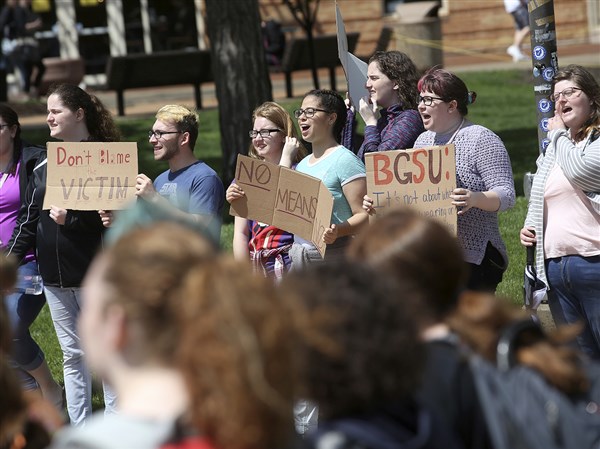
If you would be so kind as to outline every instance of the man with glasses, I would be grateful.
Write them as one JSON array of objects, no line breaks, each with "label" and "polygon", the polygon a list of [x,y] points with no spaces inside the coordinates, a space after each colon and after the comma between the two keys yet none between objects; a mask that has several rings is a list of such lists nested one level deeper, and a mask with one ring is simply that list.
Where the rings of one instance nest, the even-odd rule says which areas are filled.
[{"label": "man with glasses", "polygon": [[221,212],[224,200],[224,190],[222,182],[214,170],[195,156],[193,152],[199,130],[199,118],[196,112],[179,105],[165,105],[156,113],[156,120],[148,134],[150,143],[153,148],[155,160],[168,162],[170,168],[159,175],[153,183],[145,174],[138,174],[136,181],[136,195],[152,203],[170,203],[181,214],[189,215],[209,228],[217,240],[220,236]]}]

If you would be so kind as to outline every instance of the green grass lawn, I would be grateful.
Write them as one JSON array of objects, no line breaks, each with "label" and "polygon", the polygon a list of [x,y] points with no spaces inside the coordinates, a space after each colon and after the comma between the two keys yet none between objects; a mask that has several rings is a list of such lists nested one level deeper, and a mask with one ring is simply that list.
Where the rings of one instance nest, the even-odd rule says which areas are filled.
[{"label": "green grass lawn", "polygon": [[[518,233],[522,226],[526,212],[526,200],[522,196],[523,177],[526,172],[535,170],[535,160],[538,154],[535,105],[530,71],[509,70],[493,72],[474,72],[459,74],[470,90],[476,91],[478,95],[476,103],[470,107],[469,120],[489,128],[498,134],[505,143],[511,158],[518,198],[515,208],[500,214],[500,228],[507,246],[510,259],[509,267],[497,292],[517,303],[521,302],[523,271],[525,252],[518,241]],[[166,165],[154,162],[147,134],[154,120],[153,116],[141,119],[119,118],[118,123],[123,133],[123,140],[138,142],[140,170],[152,178],[166,169]],[[195,153],[219,172],[221,168],[221,156],[217,109],[207,109],[200,112],[201,127]],[[62,380],[62,358],[52,326],[47,306],[33,325],[34,336],[44,349],[51,368],[57,379]],[[24,138],[35,143],[44,143],[48,137],[46,126],[24,129]],[[230,251],[233,226],[230,219],[226,217],[221,239],[225,251]],[[281,102],[290,112],[300,104],[300,99]],[[96,396],[95,405],[101,401]],[[358,130],[362,132],[362,123]]]}]

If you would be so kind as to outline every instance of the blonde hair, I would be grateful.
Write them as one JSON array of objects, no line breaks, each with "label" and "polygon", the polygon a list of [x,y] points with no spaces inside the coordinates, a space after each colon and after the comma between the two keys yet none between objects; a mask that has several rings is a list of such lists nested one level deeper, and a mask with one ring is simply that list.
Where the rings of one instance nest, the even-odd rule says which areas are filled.
[{"label": "blonde hair", "polygon": [[[274,123],[276,127],[280,129],[287,137],[294,137],[300,140],[292,119],[289,113],[280,105],[274,102],[265,102],[259,106],[253,111],[252,122],[254,122],[258,117],[262,117]],[[293,162],[295,164],[304,158],[308,153],[307,149],[300,143],[296,156]],[[251,143],[250,145],[249,152],[249,156],[260,159],[260,157]]]},{"label": "blonde hair", "polygon": [[157,112],[155,118],[158,120],[174,124],[179,132],[188,132],[190,136],[190,145],[193,151],[199,131],[199,115],[196,110],[192,110],[182,105],[171,104],[161,107]]}]

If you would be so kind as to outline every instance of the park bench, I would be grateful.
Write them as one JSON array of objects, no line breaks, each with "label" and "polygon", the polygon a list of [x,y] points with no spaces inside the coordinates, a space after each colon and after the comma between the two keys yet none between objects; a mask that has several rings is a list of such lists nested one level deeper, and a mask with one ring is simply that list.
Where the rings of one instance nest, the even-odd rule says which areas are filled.
[{"label": "park bench", "polygon": [[[295,37],[286,44],[286,48],[280,66],[272,66],[271,71],[284,73],[285,77],[287,98],[293,97],[292,84],[292,73],[296,71],[307,70],[311,69],[308,40],[306,37]],[[329,69],[330,81],[331,90],[336,90],[336,68],[341,65],[338,54],[337,34],[314,36],[315,64],[317,68],[325,68]],[[353,53],[357,43],[360,32],[347,33],[348,47],[348,51]]]},{"label": "park bench", "polygon": [[127,89],[189,84],[193,85],[196,104],[197,109],[202,109],[201,87],[202,83],[214,81],[210,60],[210,50],[182,50],[176,51],[157,52],[152,54],[134,54],[123,56],[110,57],[107,64],[106,73],[106,88],[116,91],[118,114],[121,116],[125,115],[124,100],[124,91]]},{"label": "park bench", "polygon": [[65,59],[58,57],[49,57],[43,59],[45,70],[38,91],[39,95],[46,95],[49,87],[55,83],[66,83],[78,85],[81,83],[85,74],[85,67],[83,59],[79,58],[71,59]]}]

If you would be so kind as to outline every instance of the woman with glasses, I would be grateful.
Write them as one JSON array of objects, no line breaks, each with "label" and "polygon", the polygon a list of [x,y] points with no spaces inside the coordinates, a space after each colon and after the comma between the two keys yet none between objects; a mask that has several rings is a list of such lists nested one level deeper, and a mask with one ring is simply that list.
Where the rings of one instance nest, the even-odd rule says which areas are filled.
[{"label": "woman with glasses", "polygon": [[[497,213],[513,206],[515,201],[515,193],[510,160],[504,145],[498,136],[488,129],[467,120],[468,105],[474,103],[476,96],[475,92],[470,92],[462,80],[447,70],[432,68],[418,81],[419,99],[418,107],[426,131],[417,138],[414,147],[454,144],[455,148],[457,187],[450,196],[452,203],[457,209],[457,234],[463,250],[463,257],[471,269],[467,285],[470,290],[494,291],[501,280],[508,261],[506,249],[499,230]],[[367,196],[364,207],[371,212],[372,201]]]},{"label": "woman with glasses", "polygon": [[[293,235],[268,224],[235,216],[234,223],[233,252],[236,259],[244,261],[250,260],[257,272],[279,279],[289,270],[291,263],[289,252],[294,239]],[[249,156],[278,165],[295,166],[308,152],[300,142],[290,114],[277,103],[271,102],[265,102],[253,111],[253,129],[249,131],[249,135],[252,140],[249,150]],[[226,191],[226,200],[230,203],[244,196],[243,190],[234,180]]]},{"label": "woman with glasses", "polygon": [[[424,131],[422,120],[417,110],[416,98],[418,93],[417,89],[418,73],[413,61],[404,53],[396,51],[377,52],[370,58],[365,87],[369,94],[359,101],[359,112],[365,124],[364,135],[364,140],[358,151],[358,156],[364,161],[365,154],[373,152],[412,148],[416,138]],[[342,142],[347,148],[354,149],[354,137],[355,117],[354,108],[350,106]]]},{"label": "woman with glasses", "polygon": [[[336,92],[328,90],[312,90],[305,95],[300,109],[295,110],[294,114],[298,121],[303,139],[312,144],[312,154],[308,155],[297,165],[296,170],[320,179],[330,191],[334,199],[333,209],[330,226],[326,228],[322,236],[323,242],[327,244],[325,259],[341,257],[350,239],[369,219],[362,207],[362,200],[366,192],[366,176],[365,167],[361,160],[347,148],[340,144],[342,130],[346,121],[346,106],[342,97]],[[309,242],[295,236],[295,241],[291,254],[294,267],[313,262],[322,260],[318,250]]]},{"label": "woman with glasses", "polygon": [[[4,301],[10,320],[12,345],[11,364],[16,367],[24,390],[37,391],[60,410],[62,406],[62,389],[54,380],[47,364],[43,351],[32,337],[29,329],[45,303],[45,298],[39,279],[39,272],[33,248],[26,253],[18,272],[18,282],[15,290],[5,296]],[[24,203],[27,184],[43,148],[27,145],[21,138],[21,127],[17,113],[5,104],[0,104],[0,248],[4,250],[9,241],[15,227],[20,207]]]},{"label": "woman with glasses", "polygon": [[545,153],[538,158],[525,225],[519,234],[523,246],[536,246],[536,264],[538,277],[547,285],[549,303],[553,318],[559,323],[582,323],[586,326],[578,337],[580,348],[592,358],[600,359],[600,86],[592,74],[581,66],[570,65],[556,73],[553,79],[551,100],[555,103],[555,115],[549,121],[548,146]]},{"label": "woman with glasses", "polygon": [[[63,356],[63,370],[68,413],[72,425],[83,425],[84,420],[92,414],[91,394],[92,377],[84,362],[76,324],[81,304],[81,282],[94,256],[101,245],[104,226],[98,211],[68,210],[51,205],[50,210],[42,210],[46,187],[47,157],[43,154],[33,172],[32,178],[27,187],[25,202],[21,207],[15,230],[8,245],[8,254],[21,261],[31,249],[35,247],[40,271],[44,285],[44,291]],[[110,113],[96,97],[71,84],[59,84],[51,86],[48,94],[47,107],[48,111],[47,120],[51,137],[67,142],[107,142],[119,140],[120,135]],[[106,388],[104,398],[107,412],[114,408],[114,397]]]}]

